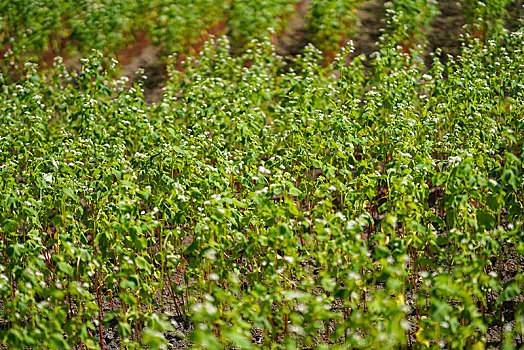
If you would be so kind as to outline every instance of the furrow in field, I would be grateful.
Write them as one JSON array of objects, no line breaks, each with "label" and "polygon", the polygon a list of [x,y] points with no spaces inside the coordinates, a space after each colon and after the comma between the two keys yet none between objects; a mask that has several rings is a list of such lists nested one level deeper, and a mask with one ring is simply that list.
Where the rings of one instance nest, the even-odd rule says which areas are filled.
[{"label": "furrow in field", "polygon": [[426,49],[425,61],[428,66],[432,62],[431,53],[434,53],[436,49],[440,48],[442,51],[442,59],[444,63],[448,60],[447,55],[457,56],[460,52],[460,39],[465,33],[464,28],[466,21],[463,11],[456,0],[443,0],[438,2],[440,14],[435,17],[431,23],[432,30],[428,35],[428,45]]},{"label": "furrow in field", "polygon": [[352,56],[354,57],[363,54],[368,57],[371,53],[375,52],[378,48],[377,44],[385,25],[384,14],[384,5],[382,1],[371,0],[369,1],[365,1],[358,9],[357,15],[361,24],[357,35],[353,39],[355,47],[355,51]]},{"label": "furrow in field", "polygon": [[287,28],[281,36],[275,38],[274,42],[277,46],[277,53],[283,56],[294,56],[301,53],[305,47],[310,42],[309,33],[307,29],[307,22],[306,20],[309,9],[310,0],[304,0],[297,4],[297,10],[289,19]]}]

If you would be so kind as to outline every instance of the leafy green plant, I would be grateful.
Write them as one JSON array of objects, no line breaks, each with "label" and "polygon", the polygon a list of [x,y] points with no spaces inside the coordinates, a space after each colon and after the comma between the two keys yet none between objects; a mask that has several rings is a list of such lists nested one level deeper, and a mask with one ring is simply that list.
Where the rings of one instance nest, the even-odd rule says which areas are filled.
[{"label": "leafy green plant", "polygon": [[334,0],[330,1],[311,1],[310,5],[311,9],[308,15],[308,28],[313,34],[311,40],[313,44],[325,53],[333,55],[337,52],[344,41],[356,34],[358,26],[358,19],[356,15],[357,9],[362,1],[345,1]]},{"label": "leafy green plant", "polygon": [[311,45],[286,65],[268,38],[248,43],[249,49],[232,54],[230,37],[207,40],[197,56],[187,58],[183,67],[172,61],[162,102],[146,105],[141,81],[129,86],[126,80],[112,77],[116,65],[97,52],[82,61],[81,71],[70,70],[58,58],[51,69],[43,70],[33,63],[9,64],[20,78],[14,82],[1,75],[0,98],[0,342],[8,348],[46,347],[54,349],[106,347],[108,328],[116,331],[120,348],[161,348],[167,346],[166,333],[174,331],[169,318],[187,319],[194,327],[187,339],[196,348],[253,348],[256,343],[266,348],[341,347],[484,347],[490,330],[503,328],[497,341],[510,347],[522,345],[523,169],[523,32],[500,32],[487,41],[464,40],[460,55],[442,64],[437,56],[429,69],[399,43],[404,40],[394,28],[404,28],[413,17],[426,26],[432,4],[419,17],[399,15],[366,69],[360,56],[345,64],[345,56],[352,44],[341,50],[331,65],[324,67],[322,53]]}]

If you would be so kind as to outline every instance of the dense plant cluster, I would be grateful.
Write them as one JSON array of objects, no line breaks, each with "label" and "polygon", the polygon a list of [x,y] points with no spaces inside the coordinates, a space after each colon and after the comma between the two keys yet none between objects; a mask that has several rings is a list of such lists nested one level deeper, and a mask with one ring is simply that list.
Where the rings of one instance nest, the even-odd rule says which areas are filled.
[{"label": "dense plant cluster", "polygon": [[285,27],[285,21],[293,11],[299,0],[235,0],[232,1],[227,22],[229,29],[229,37],[233,44],[239,49],[245,49],[247,44],[253,39],[262,39],[266,37],[268,29],[275,33],[279,33],[283,31]]},{"label": "dense plant cluster", "polygon": [[11,52],[13,59],[21,61],[41,55],[42,51],[50,55],[70,55],[90,49],[97,49],[110,56],[136,41],[145,33],[166,54],[181,54],[191,53],[193,47],[198,44],[203,34],[224,23],[228,24],[228,33],[236,46],[241,48],[252,39],[264,37],[270,27],[276,32],[283,29],[283,21],[292,11],[297,0],[266,0],[262,1],[216,0],[158,0],[146,1],[138,0],[128,1],[102,0],[88,1],[54,0],[24,1],[11,0],[0,2],[0,53]]},{"label": "dense plant cluster", "polygon": [[387,18],[387,28],[391,38],[395,39],[399,45],[403,46],[404,52],[409,52],[417,46],[424,44],[428,33],[431,29],[431,21],[439,11],[436,0],[409,0],[403,1],[399,1],[389,2],[385,5]]},{"label": "dense plant cluster", "polygon": [[131,35],[138,24],[137,15],[147,11],[142,1],[110,1],[106,0],[88,1],[55,0],[23,1],[12,0],[0,2],[0,52],[12,51],[15,56],[24,56],[20,59],[31,58],[40,51],[47,51],[65,53],[74,47],[81,51],[90,48],[114,50],[119,46],[129,42],[133,39]]},{"label": "dense plant cluster", "polygon": [[[427,29],[404,35],[413,17],[402,3],[418,4],[418,24],[428,26],[436,11],[433,1],[397,0],[388,5],[388,27],[379,47],[364,69],[364,55],[345,61],[354,46],[347,44],[327,67],[320,51],[311,45],[289,63],[276,54],[270,39],[247,41],[239,54],[227,36],[207,41],[199,55],[187,59],[182,70],[173,63],[161,103],[146,105],[141,81],[129,87],[127,80],[112,78],[116,63],[96,52],[82,61],[82,71],[69,70],[58,57],[52,69],[41,71],[34,62],[18,66],[20,79],[13,83],[1,75],[0,107],[0,343],[10,348],[105,348],[103,333],[115,326],[120,346],[161,348],[167,345],[165,335],[173,331],[170,316],[187,317],[195,327],[189,338],[196,348],[363,348],[390,348],[400,346],[464,348],[485,347],[495,340],[509,348],[522,345],[524,332],[523,267],[524,173],[524,31],[509,33],[495,23],[485,38],[475,34],[465,38],[460,55],[442,64],[437,54],[428,68],[420,57]],[[499,327],[499,339],[489,339],[491,330]],[[279,1],[285,8],[293,2]]]},{"label": "dense plant cluster", "polygon": [[504,21],[508,14],[506,9],[514,2],[511,0],[498,0],[494,1],[492,0],[482,1],[475,0],[471,1],[461,1],[462,5],[466,11],[466,15],[469,19],[472,31],[475,35],[483,39],[501,32],[504,27]]},{"label": "dense plant cluster", "polygon": [[363,2],[359,0],[346,1],[344,0],[330,0],[326,1],[318,0],[313,0],[311,3],[311,11],[309,15],[309,30],[313,33],[312,42],[317,48],[324,52],[337,52],[347,39],[356,33],[358,26],[358,20],[356,14],[357,8]]}]

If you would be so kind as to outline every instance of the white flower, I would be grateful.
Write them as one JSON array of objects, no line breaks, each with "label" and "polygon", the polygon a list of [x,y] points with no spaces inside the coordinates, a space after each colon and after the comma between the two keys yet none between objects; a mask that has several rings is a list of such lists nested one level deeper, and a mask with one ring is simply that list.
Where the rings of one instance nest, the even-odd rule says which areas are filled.
[{"label": "white flower", "polygon": [[271,174],[271,171],[263,166],[259,166],[258,170],[263,174],[267,174],[267,175]]}]

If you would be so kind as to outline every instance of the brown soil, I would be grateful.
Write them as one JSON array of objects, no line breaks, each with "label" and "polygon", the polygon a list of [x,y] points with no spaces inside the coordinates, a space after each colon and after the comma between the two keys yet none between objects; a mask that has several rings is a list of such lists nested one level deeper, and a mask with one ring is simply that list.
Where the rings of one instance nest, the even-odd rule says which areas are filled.
[{"label": "brown soil", "polygon": [[382,33],[381,29],[385,28],[384,9],[384,1],[369,0],[364,2],[357,11],[357,16],[361,24],[357,36],[353,40],[355,47],[355,51],[352,56],[355,57],[362,54],[369,58],[369,55],[377,50],[378,48],[377,44]]},{"label": "brown soil", "polygon": [[442,0],[438,2],[440,14],[435,17],[431,24],[432,30],[428,36],[428,46],[426,50],[426,54],[425,61],[427,65],[430,65],[432,61],[431,55],[438,48],[442,49],[441,60],[445,63],[448,59],[448,55],[457,56],[460,52],[460,38],[464,33],[463,26],[467,23],[462,8],[457,5],[457,0]]},{"label": "brown soil", "polygon": [[[160,55],[160,49],[152,45],[151,41],[147,37],[145,33],[143,33],[137,37],[134,45],[117,54],[122,64],[122,69],[123,75],[128,77],[132,83],[143,80],[144,97],[147,104],[161,102],[163,95],[163,89],[167,76],[166,66]],[[188,52],[194,55],[200,51],[207,40],[212,36],[219,35],[225,32],[226,28],[225,21],[221,21],[210,27],[200,39],[193,45],[187,48]],[[176,64],[177,69],[183,70],[183,62],[186,56],[182,54],[178,56]],[[144,70],[140,77],[137,73],[140,69]]]},{"label": "brown soil", "polygon": [[507,9],[508,13],[508,17],[506,19],[506,28],[511,31],[516,31],[523,25],[521,24],[524,19],[524,0],[514,0]]},{"label": "brown soil", "polygon": [[[143,74],[146,78],[143,82],[144,96],[147,103],[158,102],[162,99],[163,88],[166,78],[166,70],[165,66],[158,57],[158,49],[149,43],[133,56],[124,56],[122,69],[122,73],[130,79],[130,82],[136,82],[143,79],[142,77],[137,75],[138,70],[143,68]],[[127,60],[128,64],[124,64]]]},{"label": "brown soil", "polygon": [[306,18],[309,10],[309,0],[304,0],[297,4],[297,10],[289,19],[287,29],[280,37],[274,39],[274,43],[277,45],[277,54],[284,56],[295,56],[301,53],[310,41],[309,38],[310,34],[308,31]]}]

